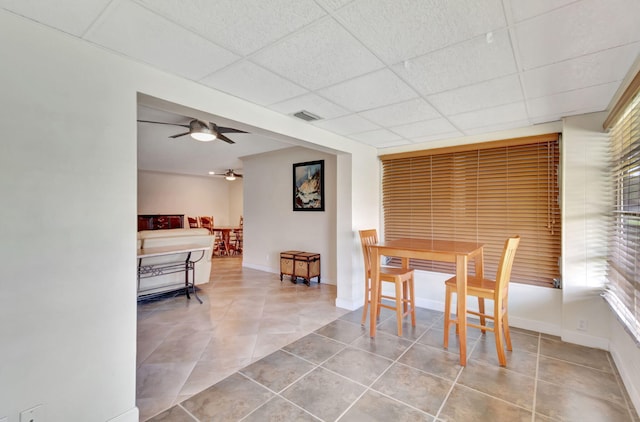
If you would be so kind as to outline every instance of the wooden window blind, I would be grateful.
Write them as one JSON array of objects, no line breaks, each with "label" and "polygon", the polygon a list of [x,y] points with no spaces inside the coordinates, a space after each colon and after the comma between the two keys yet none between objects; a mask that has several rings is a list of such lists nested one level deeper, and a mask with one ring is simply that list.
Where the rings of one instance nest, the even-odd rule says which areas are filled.
[{"label": "wooden window blind", "polygon": [[[557,133],[540,137],[520,138],[512,140],[383,156],[382,197],[385,240],[409,237],[480,242],[484,244],[485,276],[494,277],[506,237],[519,234],[522,238],[513,268],[511,281],[552,287],[559,276],[559,259],[561,251],[558,173],[559,159],[559,137]],[[412,261],[413,268],[455,274],[453,264],[425,261]]]},{"label": "wooden window blind", "polygon": [[612,216],[612,229],[609,236],[609,245],[606,288],[604,297],[640,345],[640,94],[636,94],[635,100],[631,102],[626,112],[614,126],[611,132],[611,152],[612,158],[611,171],[615,201]]}]

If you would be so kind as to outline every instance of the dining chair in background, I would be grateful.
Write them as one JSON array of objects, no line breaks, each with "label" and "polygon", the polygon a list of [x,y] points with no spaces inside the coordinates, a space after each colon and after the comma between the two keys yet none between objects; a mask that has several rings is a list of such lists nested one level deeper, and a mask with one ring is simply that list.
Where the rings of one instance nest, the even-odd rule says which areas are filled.
[{"label": "dining chair in background", "polygon": [[[412,326],[416,326],[415,311],[414,271],[406,268],[386,267],[380,267],[380,279],[381,283],[378,287],[379,294],[376,306],[376,315],[379,315],[381,306],[396,311],[398,336],[402,336],[402,320],[406,315],[411,315],[411,322]],[[365,287],[364,306],[362,318],[362,325],[366,320],[368,306],[374,306],[371,302],[371,257],[370,246],[378,243],[377,231],[373,229],[359,231],[364,259]],[[382,282],[394,283],[395,287],[395,296],[382,295]],[[395,301],[395,307],[382,303],[383,298]],[[375,321],[370,321],[371,324],[375,324]]]},{"label": "dining chair in background", "polygon": [[[494,331],[498,359],[501,366],[506,366],[506,355],[504,349],[504,343],[506,339],[506,347],[510,352],[512,348],[508,320],[508,287],[516,251],[520,241],[520,236],[514,236],[506,240],[496,275],[496,280],[467,276],[467,295],[478,297],[478,311],[467,310],[468,314],[477,315],[480,319],[480,324],[466,322],[467,326],[481,329],[483,334],[487,331]],[[456,333],[458,333],[458,324],[463,323],[457,317],[452,319],[450,314],[452,294],[457,291],[457,281],[455,276],[445,281],[446,290],[444,324],[444,347],[448,349],[449,324],[456,324]],[[493,315],[486,314],[484,299],[493,300]],[[487,326],[486,319],[493,320],[493,326]]]},{"label": "dining chair in background", "polygon": [[199,219],[200,223],[200,227],[205,228],[209,230],[211,234],[213,234],[214,222],[214,217],[212,216],[200,216]]},{"label": "dining chair in background", "polygon": [[199,226],[198,218],[196,217],[192,217],[188,216],[187,218],[188,220],[189,228],[198,228]]}]

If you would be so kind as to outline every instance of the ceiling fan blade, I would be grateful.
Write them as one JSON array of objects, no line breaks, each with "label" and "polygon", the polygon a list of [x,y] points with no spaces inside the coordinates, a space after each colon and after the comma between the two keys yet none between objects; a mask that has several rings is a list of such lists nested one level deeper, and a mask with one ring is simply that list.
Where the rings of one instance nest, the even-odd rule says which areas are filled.
[{"label": "ceiling fan blade", "polygon": [[157,124],[161,124],[165,125],[178,126],[189,128],[190,127],[189,125],[173,123],[162,122],[145,120],[136,120],[139,122]]},{"label": "ceiling fan blade", "polygon": [[184,133],[178,134],[169,136],[169,137],[174,139],[185,135],[189,135],[190,133],[191,132],[186,132]]},{"label": "ceiling fan blade", "polygon": [[217,129],[219,133],[248,133],[248,132],[232,128],[227,127],[223,127],[217,126]]},{"label": "ceiling fan blade", "polygon": [[230,144],[234,144],[236,143],[221,133],[218,132],[217,135],[217,139],[221,140]]}]

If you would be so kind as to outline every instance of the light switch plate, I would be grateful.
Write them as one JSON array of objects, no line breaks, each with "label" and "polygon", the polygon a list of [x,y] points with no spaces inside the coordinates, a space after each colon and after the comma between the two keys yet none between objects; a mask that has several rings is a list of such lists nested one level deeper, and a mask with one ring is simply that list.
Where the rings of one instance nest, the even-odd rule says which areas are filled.
[{"label": "light switch plate", "polygon": [[38,405],[34,407],[26,410],[25,410],[20,413],[20,422],[44,422],[43,407],[42,405]]}]

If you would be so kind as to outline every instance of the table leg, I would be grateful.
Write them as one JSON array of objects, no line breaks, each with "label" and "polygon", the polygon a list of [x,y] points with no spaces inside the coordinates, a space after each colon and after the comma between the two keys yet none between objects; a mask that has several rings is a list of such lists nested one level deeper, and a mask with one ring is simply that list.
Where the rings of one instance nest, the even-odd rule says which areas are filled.
[{"label": "table leg", "polygon": [[375,248],[370,252],[371,260],[371,276],[370,283],[371,281],[370,308],[370,337],[375,337],[376,333],[377,313],[377,306],[378,298],[377,300],[379,281],[380,255],[377,249]]},{"label": "table leg", "polygon": [[459,334],[460,354],[460,366],[466,366],[466,344],[467,334],[466,318],[467,280],[467,263],[468,261],[466,256],[456,256],[456,263],[457,293],[457,314]]},{"label": "table leg", "polygon": [[190,263],[191,252],[189,252],[185,261],[185,291],[187,299],[190,299],[189,288],[189,261]]}]

